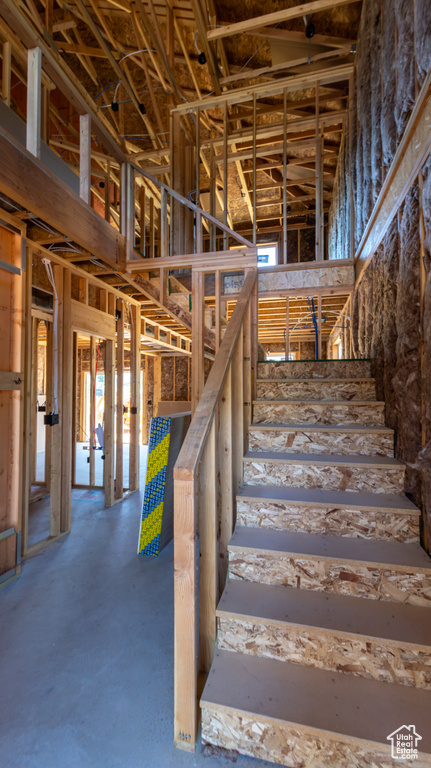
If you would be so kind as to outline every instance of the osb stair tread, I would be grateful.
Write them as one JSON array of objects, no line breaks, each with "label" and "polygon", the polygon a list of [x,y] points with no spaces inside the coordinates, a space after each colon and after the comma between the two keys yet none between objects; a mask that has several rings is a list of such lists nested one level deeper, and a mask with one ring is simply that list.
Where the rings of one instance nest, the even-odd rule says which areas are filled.
[{"label": "osb stair tread", "polygon": [[373,564],[425,570],[429,572],[427,575],[431,576],[431,559],[422,548],[419,543],[404,543],[345,537],[249,527],[237,526],[228,545],[229,550],[253,550],[257,552],[269,552],[325,558],[346,561],[364,562]]},{"label": "osb stair tread", "polygon": [[294,724],[299,728],[316,730],[342,735],[350,739],[377,743],[390,747],[386,737],[404,724],[414,723],[417,733],[423,737],[418,746],[421,753],[431,754],[431,732],[429,728],[429,713],[431,709],[431,692],[402,686],[398,687],[395,694],[391,684],[266,658],[218,650],[215,654],[212,667],[201,700],[201,707],[211,709],[227,709]]},{"label": "osb stair tread", "polygon": [[308,464],[344,466],[356,467],[357,466],[375,469],[400,469],[405,468],[405,464],[394,458],[383,456],[351,455],[320,454],[290,453],[256,451],[248,451],[244,457],[244,462],[255,462],[262,463],[266,462],[290,464]]},{"label": "osb stair tread", "polygon": [[431,623],[429,609],[398,603],[371,600],[364,598],[278,586],[229,579],[217,609],[217,615],[226,618],[234,618],[250,621],[265,621],[297,625],[327,630],[424,646],[428,646],[431,654]]},{"label": "osb stair tread", "polygon": [[354,509],[399,512],[410,514],[414,516],[420,516],[420,511],[407,497],[394,494],[376,494],[356,491],[352,497],[353,492],[276,486],[259,486],[244,484],[237,494],[237,498],[245,500],[290,503],[307,506],[311,504],[330,507],[350,507]]},{"label": "osb stair tread", "polygon": [[[394,435],[394,430],[384,426],[377,426],[352,425],[314,424],[305,424],[285,423],[281,424],[276,422],[274,423],[253,423],[249,429],[258,430],[276,430],[289,432],[293,431],[298,432],[322,431],[350,433],[381,433],[390,435]],[[273,402],[268,400],[268,403]]]},{"label": "osb stair tread", "polygon": [[328,382],[333,383],[356,383],[369,382],[374,383],[376,378],[363,376],[365,377],[343,378],[333,378],[327,379],[323,378],[319,379],[301,378],[285,378],[280,380],[279,378],[261,378],[257,377],[257,382],[274,383],[289,383],[296,384],[301,383],[324,384]]},{"label": "osb stair tread", "polygon": [[286,399],[287,398],[279,399],[259,398],[253,401],[253,404],[278,405],[282,404],[295,405],[302,405],[313,408],[316,406],[341,406],[345,408],[349,408],[359,406],[377,406],[380,408],[384,407],[385,403],[384,401],[372,400],[336,400],[324,399],[320,400]]}]

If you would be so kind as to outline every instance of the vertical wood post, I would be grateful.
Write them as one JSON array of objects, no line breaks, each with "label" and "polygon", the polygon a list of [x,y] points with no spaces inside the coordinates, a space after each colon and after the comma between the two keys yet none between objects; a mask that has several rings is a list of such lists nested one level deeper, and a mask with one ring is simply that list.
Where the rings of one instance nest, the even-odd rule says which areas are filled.
[{"label": "vertical wood post", "polygon": [[283,264],[287,264],[287,92],[285,87],[283,93],[283,260],[282,258]]},{"label": "vertical wood post", "polygon": [[121,499],[123,495],[123,410],[123,392],[124,370],[124,304],[122,300],[118,298],[117,303],[117,309],[120,315],[116,325],[116,476],[115,499]]},{"label": "vertical wood post", "polygon": [[289,297],[287,297],[286,300],[286,328],[285,351],[285,359],[289,361],[290,347],[290,342],[289,319]]},{"label": "vertical wood post", "polygon": [[89,415],[89,483],[91,487],[95,485],[95,457],[96,438],[95,434],[96,420],[95,406],[96,370],[96,340],[94,336],[90,336],[90,392]]},{"label": "vertical wood post", "polygon": [[238,338],[232,358],[232,369],[233,373],[232,382],[233,429],[233,493],[235,497],[242,483],[243,471],[244,439],[244,408],[243,404],[244,400],[243,395],[244,390],[243,383],[243,334],[241,333]]},{"label": "vertical wood post", "polygon": [[113,505],[114,501],[114,419],[115,406],[114,402],[115,396],[115,372],[114,349],[114,341],[110,339],[106,339],[105,346],[105,407],[104,430],[104,476],[105,506],[109,507]]},{"label": "vertical wood post", "polygon": [[3,42],[2,51],[2,99],[7,106],[10,107],[11,101],[11,45],[10,41]]},{"label": "vertical wood post", "polygon": [[[171,132],[170,136],[171,140],[170,163],[171,167],[171,186],[177,192],[181,192],[181,156],[180,152],[181,134],[181,130],[180,117],[178,113],[173,113],[171,119]],[[179,255],[181,251],[180,216],[180,204],[176,199],[171,199],[171,239],[172,255]]]},{"label": "vertical wood post", "polygon": [[322,298],[320,294],[318,296],[318,337],[317,342],[316,359],[323,359],[322,356]]},{"label": "vertical wood post", "polygon": [[[223,122],[223,222],[226,226],[228,223],[228,130],[229,126],[228,121],[228,113],[227,102],[224,103]],[[223,234],[223,250],[228,250],[228,235],[225,231]]]},{"label": "vertical wood post", "polygon": [[215,275],[215,345],[216,343],[215,350],[217,354],[221,341],[221,275],[220,270],[216,270]]},{"label": "vertical wood post", "polygon": [[323,179],[322,156],[322,141],[320,133],[319,98],[319,83],[317,80],[316,84],[315,107],[315,113],[316,123],[315,127],[316,137],[316,151],[315,174],[316,196],[315,233],[315,258],[318,262],[323,259],[323,250],[324,244],[322,240],[323,198]]},{"label": "vertical wood post", "polygon": [[223,591],[227,577],[228,569],[228,545],[233,532],[234,522],[233,468],[233,461],[232,450],[233,446],[232,423],[233,419],[232,412],[232,364],[228,370],[219,403],[218,454],[219,471],[221,480],[220,485],[220,525],[219,548],[219,592]]},{"label": "vertical wood post", "polygon": [[253,401],[257,399],[257,384],[258,362],[258,278],[256,275],[256,278],[250,302],[251,306],[251,365],[252,387],[252,399]]},{"label": "vertical wood post", "polygon": [[244,427],[243,432],[243,455],[248,449],[248,429],[252,421],[252,391],[251,368],[251,335],[252,331],[251,324],[251,304],[249,301],[245,314],[243,326],[243,423]]},{"label": "vertical wood post", "polygon": [[217,511],[217,485],[216,419],[214,415],[210,430],[204,447],[198,475],[199,491],[199,538],[200,560],[199,587],[199,665],[200,671],[208,672],[211,666],[216,640],[216,608],[218,596],[218,574],[217,551],[218,526]]},{"label": "vertical wood post", "polygon": [[78,387],[79,374],[78,357],[78,335],[76,332],[72,332],[73,340],[73,382],[72,401],[73,405],[72,426],[72,488],[76,481],[76,453],[77,433],[79,421],[79,410]]},{"label": "vertical wood post", "polygon": [[91,118],[89,114],[80,115],[79,121],[80,129],[80,196],[87,204],[91,205]]},{"label": "vertical wood post", "polygon": [[167,193],[164,187],[161,191],[161,199],[160,222],[161,227],[160,236],[160,257],[167,257],[169,254],[168,229],[167,199]]},{"label": "vertical wood post", "polygon": [[111,166],[108,160],[106,168],[106,174],[104,202],[104,208],[105,220],[110,224],[110,216],[111,194]]},{"label": "vertical wood post", "polygon": [[141,318],[140,307],[130,305],[131,319],[130,365],[131,389],[130,437],[129,458],[129,486],[130,490],[137,490],[139,486],[140,448],[139,431],[141,407],[140,377],[141,363]]},{"label": "vertical wood post", "polygon": [[257,118],[256,109],[256,94],[253,94],[253,113],[252,140],[253,156],[252,160],[253,192],[253,244],[256,245],[257,239],[256,196],[256,174],[257,170],[256,157],[256,145],[257,127],[256,122]]},{"label": "vertical wood post", "polygon": [[41,146],[41,84],[42,62],[42,54],[40,48],[28,49],[27,74],[27,111],[26,134],[26,149],[38,158],[40,158]]},{"label": "vertical wood post", "polygon": [[132,258],[134,247],[135,230],[134,219],[134,171],[130,163],[121,163],[121,183],[120,230],[122,235],[126,238],[127,258]]},{"label": "vertical wood post", "polygon": [[72,476],[72,450],[73,408],[72,398],[73,382],[73,337],[71,313],[71,279],[72,275],[69,269],[65,269],[63,276],[63,338],[62,389],[62,415],[60,420],[61,430],[61,501],[60,528],[61,532],[71,531],[71,498]]},{"label": "vertical wood post", "polygon": [[196,253],[203,253],[203,238],[202,219],[202,215],[198,212],[196,212]]},{"label": "vertical wood post", "polygon": [[204,336],[203,332],[204,318],[204,274],[201,270],[193,269],[192,272],[192,364],[192,392],[191,409],[193,415],[203,390],[204,380]]},{"label": "vertical wood post", "polygon": [[50,536],[57,536],[61,531],[61,505],[62,501],[61,494],[62,464],[62,421],[64,417],[62,405],[62,382],[63,360],[63,267],[54,264],[53,271],[58,300],[54,302],[53,331],[54,338],[53,353],[54,380],[57,384],[57,392],[54,385],[54,409],[58,409],[59,417],[59,424],[48,427],[51,437],[50,488]]},{"label": "vertical wood post", "polygon": [[[216,195],[216,172],[215,153],[213,145],[211,145],[210,152],[210,176],[209,180],[210,190],[210,216],[216,217],[217,212],[216,209],[217,200]],[[217,230],[215,224],[211,223],[210,226],[210,251],[216,251],[217,247]]]},{"label": "vertical wood post", "polygon": [[145,187],[141,187],[139,193],[140,219],[140,251],[143,256],[146,256],[146,225],[145,221],[146,205],[146,192]]},{"label": "vertical wood post", "polygon": [[25,300],[24,307],[25,311],[24,328],[24,355],[23,360],[24,382],[23,394],[24,402],[23,427],[23,477],[22,500],[22,554],[26,553],[28,546],[28,522],[30,491],[31,441],[31,419],[33,402],[31,392],[32,335],[32,319],[31,314],[32,292],[32,265],[33,255],[32,250],[28,247],[27,252],[25,282]]},{"label": "vertical wood post", "polygon": [[190,535],[190,531],[196,531],[197,509],[196,486],[193,478],[185,479],[177,474],[180,470],[174,470],[174,535],[175,557],[174,590],[175,621],[174,626],[175,637],[174,654],[175,678],[174,705],[174,742],[178,747],[194,749],[198,729],[197,706],[197,697],[198,615],[197,550],[196,535]]},{"label": "vertical wood post", "polygon": [[155,256],[154,250],[155,244],[154,218],[154,198],[151,196],[149,199],[149,258],[154,258]]}]

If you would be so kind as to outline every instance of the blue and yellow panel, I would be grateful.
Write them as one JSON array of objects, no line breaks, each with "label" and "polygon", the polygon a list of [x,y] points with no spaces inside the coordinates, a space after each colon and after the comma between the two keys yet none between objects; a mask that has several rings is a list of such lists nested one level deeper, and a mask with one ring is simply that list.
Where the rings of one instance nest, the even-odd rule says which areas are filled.
[{"label": "blue and yellow panel", "polygon": [[138,547],[138,554],[157,556],[159,552],[160,537],[162,528],[164,498],[169,451],[171,423],[171,417],[154,417],[151,421],[145,491]]}]

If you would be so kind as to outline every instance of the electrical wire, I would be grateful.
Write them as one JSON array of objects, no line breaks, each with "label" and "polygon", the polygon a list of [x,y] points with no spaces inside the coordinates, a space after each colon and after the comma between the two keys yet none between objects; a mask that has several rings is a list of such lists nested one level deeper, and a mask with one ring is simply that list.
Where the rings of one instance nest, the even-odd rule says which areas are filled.
[{"label": "electrical wire", "polygon": [[[143,53],[148,52],[156,53],[158,52],[152,49],[141,49],[129,53],[124,56],[117,62],[119,66],[126,58],[127,58],[133,55],[135,55],[139,53]],[[117,84],[116,89],[114,95],[113,102],[116,102],[118,90],[121,84],[121,80]],[[120,102],[123,103],[125,102]]]},{"label": "electrical wire", "polygon": [[[42,262],[45,267],[48,279],[53,289],[54,295],[54,318],[58,317],[58,295],[55,283],[51,262],[48,258],[42,258]],[[58,365],[54,365],[54,380],[53,385],[54,413],[58,415]],[[58,348],[58,322],[54,320],[54,349]]]}]

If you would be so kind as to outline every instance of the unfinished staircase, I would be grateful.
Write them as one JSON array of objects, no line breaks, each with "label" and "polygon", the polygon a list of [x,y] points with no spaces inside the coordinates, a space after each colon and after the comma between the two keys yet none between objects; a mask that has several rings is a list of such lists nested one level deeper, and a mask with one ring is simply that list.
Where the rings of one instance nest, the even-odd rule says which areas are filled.
[{"label": "unfinished staircase", "polygon": [[431,766],[431,561],[419,543],[419,510],[403,495],[404,465],[394,458],[393,431],[384,426],[384,404],[377,401],[369,361],[260,363],[253,423],[249,431],[249,451],[244,458],[243,485],[237,497],[237,524],[229,546],[229,577],[217,611],[217,649],[201,701],[203,741],[293,768],[396,767],[401,761],[392,757],[389,736],[400,727],[413,725],[421,738],[416,759],[401,759],[403,765]]}]

